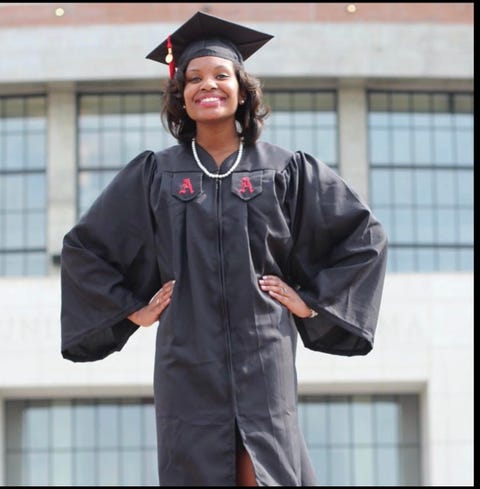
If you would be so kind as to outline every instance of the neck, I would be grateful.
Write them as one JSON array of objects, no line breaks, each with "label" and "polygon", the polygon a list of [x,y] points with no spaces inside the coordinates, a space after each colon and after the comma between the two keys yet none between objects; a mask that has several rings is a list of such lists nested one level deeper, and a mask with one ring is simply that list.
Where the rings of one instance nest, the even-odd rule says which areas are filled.
[{"label": "neck", "polygon": [[240,142],[240,138],[234,127],[232,128],[225,128],[225,124],[223,127],[216,130],[211,128],[206,129],[203,126],[197,125],[197,133],[195,139],[198,145],[202,146],[214,159],[218,166],[221,164],[227,156],[238,150]]},{"label": "neck", "polygon": [[195,138],[198,144],[208,151],[230,151],[230,153],[238,149],[240,138],[234,126],[228,128],[224,126],[218,128],[206,127],[197,124],[197,132]]}]

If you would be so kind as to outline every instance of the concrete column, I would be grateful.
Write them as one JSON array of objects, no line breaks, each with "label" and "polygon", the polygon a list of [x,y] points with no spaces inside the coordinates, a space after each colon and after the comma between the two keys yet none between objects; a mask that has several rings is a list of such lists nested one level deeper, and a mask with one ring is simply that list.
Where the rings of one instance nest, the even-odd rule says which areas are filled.
[{"label": "concrete column", "polygon": [[[63,236],[68,229],[72,226],[76,217],[76,121],[76,103],[75,84],[68,82],[48,84],[48,153],[47,182],[48,186],[47,245],[48,254],[52,257],[60,254]],[[50,258],[51,271],[59,270]]]},{"label": "concrete column", "polygon": [[340,85],[338,89],[339,142],[339,165],[340,173],[345,180],[355,189],[364,200],[368,203],[368,187],[369,173],[367,153],[367,106],[365,89],[362,83],[356,86]]},{"label": "concrete column", "polygon": [[6,485],[5,465],[4,465],[6,449],[5,442],[6,434],[4,428],[6,425],[5,421],[4,406],[5,401],[2,395],[0,393],[0,456],[0,486]]}]

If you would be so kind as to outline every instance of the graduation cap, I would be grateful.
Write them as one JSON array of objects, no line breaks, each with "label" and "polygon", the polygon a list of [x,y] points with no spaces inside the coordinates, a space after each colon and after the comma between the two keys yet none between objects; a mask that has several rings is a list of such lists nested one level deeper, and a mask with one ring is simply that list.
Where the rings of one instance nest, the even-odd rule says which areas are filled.
[{"label": "graduation cap", "polygon": [[248,28],[238,24],[199,11],[189,19],[164,41],[146,56],[146,58],[169,65],[171,79],[174,75],[176,66],[184,68],[191,59],[204,56],[214,56],[230,60],[241,64],[274,36]]}]

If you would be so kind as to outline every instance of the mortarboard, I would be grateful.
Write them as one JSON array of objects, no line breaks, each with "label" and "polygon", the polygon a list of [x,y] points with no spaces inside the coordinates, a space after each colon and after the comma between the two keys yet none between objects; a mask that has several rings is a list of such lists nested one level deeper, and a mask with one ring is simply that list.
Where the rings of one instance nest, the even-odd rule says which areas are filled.
[{"label": "mortarboard", "polygon": [[146,56],[146,58],[169,65],[170,71],[170,78],[174,78],[175,66],[184,67],[192,58],[204,56],[216,56],[241,63],[274,37],[273,36],[202,12],[198,12],[189,19],[164,41]]}]

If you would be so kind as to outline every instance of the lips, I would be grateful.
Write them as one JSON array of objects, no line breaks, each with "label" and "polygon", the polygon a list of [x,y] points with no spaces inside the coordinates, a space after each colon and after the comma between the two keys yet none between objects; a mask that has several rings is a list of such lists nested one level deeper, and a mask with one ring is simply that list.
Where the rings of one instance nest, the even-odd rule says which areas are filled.
[{"label": "lips", "polygon": [[199,102],[208,102],[206,103],[213,101],[219,101],[222,99],[219,97],[205,97],[201,99],[200,98]]},{"label": "lips", "polygon": [[208,96],[197,100],[196,102],[198,105],[207,106],[215,106],[221,103],[224,99],[223,97],[212,96]]}]

